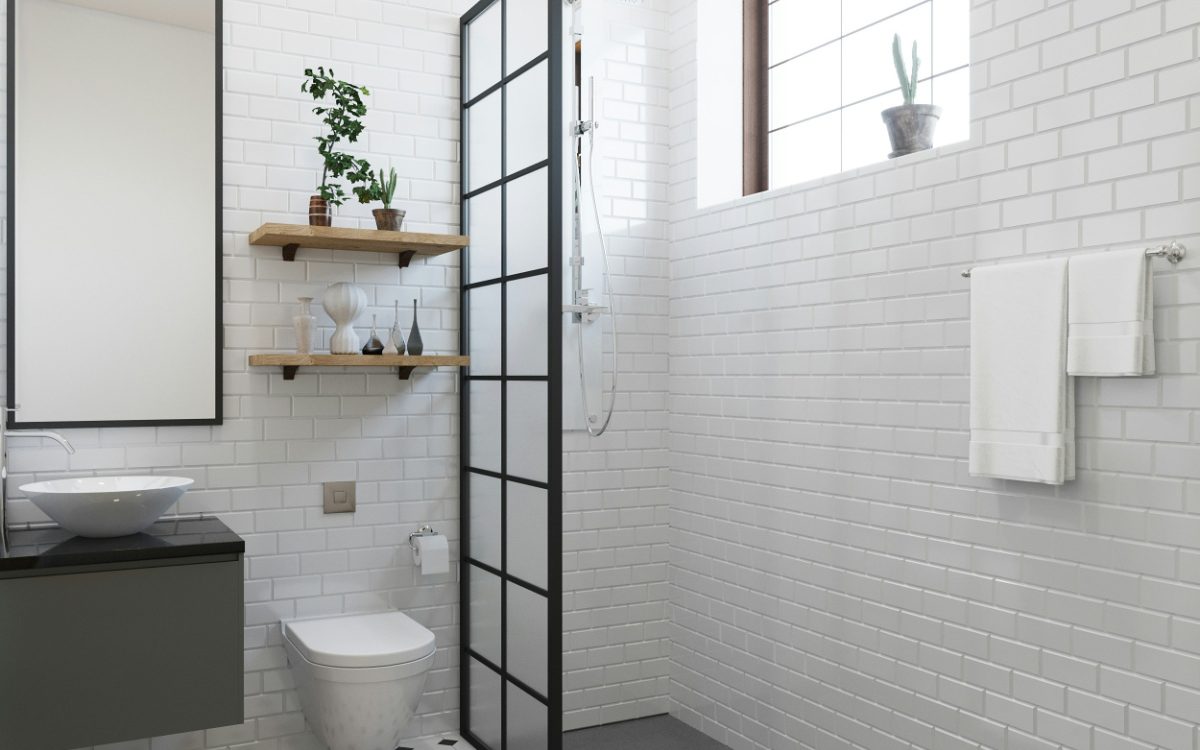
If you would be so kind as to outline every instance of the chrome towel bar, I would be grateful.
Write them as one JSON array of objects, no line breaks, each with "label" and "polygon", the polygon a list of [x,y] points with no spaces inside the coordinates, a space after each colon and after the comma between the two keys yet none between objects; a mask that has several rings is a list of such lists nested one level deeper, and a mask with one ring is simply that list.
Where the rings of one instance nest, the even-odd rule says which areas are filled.
[{"label": "chrome towel bar", "polygon": [[[1165,257],[1173,264],[1178,264],[1186,255],[1186,247],[1177,241],[1174,241],[1166,245],[1148,248],[1144,252],[1149,257]],[[960,274],[965,278],[970,278],[972,273],[972,269],[967,269]]]}]

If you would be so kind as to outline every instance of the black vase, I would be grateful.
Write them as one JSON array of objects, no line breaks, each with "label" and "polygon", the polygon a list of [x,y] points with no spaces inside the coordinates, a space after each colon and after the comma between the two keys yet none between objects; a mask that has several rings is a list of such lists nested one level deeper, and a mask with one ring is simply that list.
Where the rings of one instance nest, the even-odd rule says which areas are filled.
[{"label": "black vase", "polygon": [[423,344],[417,320],[417,302],[414,298],[413,303],[413,323],[409,335],[407,343],[407,353],[412,356],[420,356],[423,351]]},{"label": "black vase", "polygon": [[374,315],[372,317],[372,325],[369,339],[362,349],[362,354],[367,355],[382,355],[384,350],[384,346],[378,335],[376,325],[376,319]]}]

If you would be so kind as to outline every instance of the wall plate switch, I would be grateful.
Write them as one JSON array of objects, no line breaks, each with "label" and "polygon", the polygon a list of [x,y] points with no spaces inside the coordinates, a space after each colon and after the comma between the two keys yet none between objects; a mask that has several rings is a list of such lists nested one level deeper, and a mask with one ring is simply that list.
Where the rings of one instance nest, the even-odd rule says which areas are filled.
[{"label": "wall plate switch", "polygon": [[356,483],[351,481],[324,483],[324,510],[325,514],[354,512],[356,508]]}]

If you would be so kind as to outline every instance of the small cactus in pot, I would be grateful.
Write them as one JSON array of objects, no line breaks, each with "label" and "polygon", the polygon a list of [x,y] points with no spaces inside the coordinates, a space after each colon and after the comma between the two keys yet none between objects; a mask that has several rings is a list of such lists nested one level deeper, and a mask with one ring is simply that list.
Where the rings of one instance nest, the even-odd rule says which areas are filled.
[{"label": "small cactus in pot", "polygon": [[892,147],[889,159],[932,148],[934,133],[942,111],[939,106],[915,103],[921,59],[918,55],[917,42],[912,44],[911,71],[907,68],[902,54],[900,37],[897,33],[893,38],[892,55],[904,102],[902,105],[883,110],[882,117],[887,126]]},{"label": "small cactus in pot", "polygon": [[377,208],[372,211],[378,230],[399,231],[406,211],[392,208],[392,203],[398,183],[397,173],[393,167],[386,173],[381,168],[377,175],[372,175],[370,184],[364,187],[356,188],[361,202],[366,203],[379,199],[383,204],[383,208]]}]

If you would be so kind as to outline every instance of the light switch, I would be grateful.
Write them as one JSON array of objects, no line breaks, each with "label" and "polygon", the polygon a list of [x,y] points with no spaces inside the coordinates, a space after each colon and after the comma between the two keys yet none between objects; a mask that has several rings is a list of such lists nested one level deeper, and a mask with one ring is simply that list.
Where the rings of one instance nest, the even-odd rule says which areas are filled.
[{"label": "light switch", "polygon": [[356,508],[356,483],[352,482],[324,482],[324,510],[325,514],[336,513],[354,512]]}]

